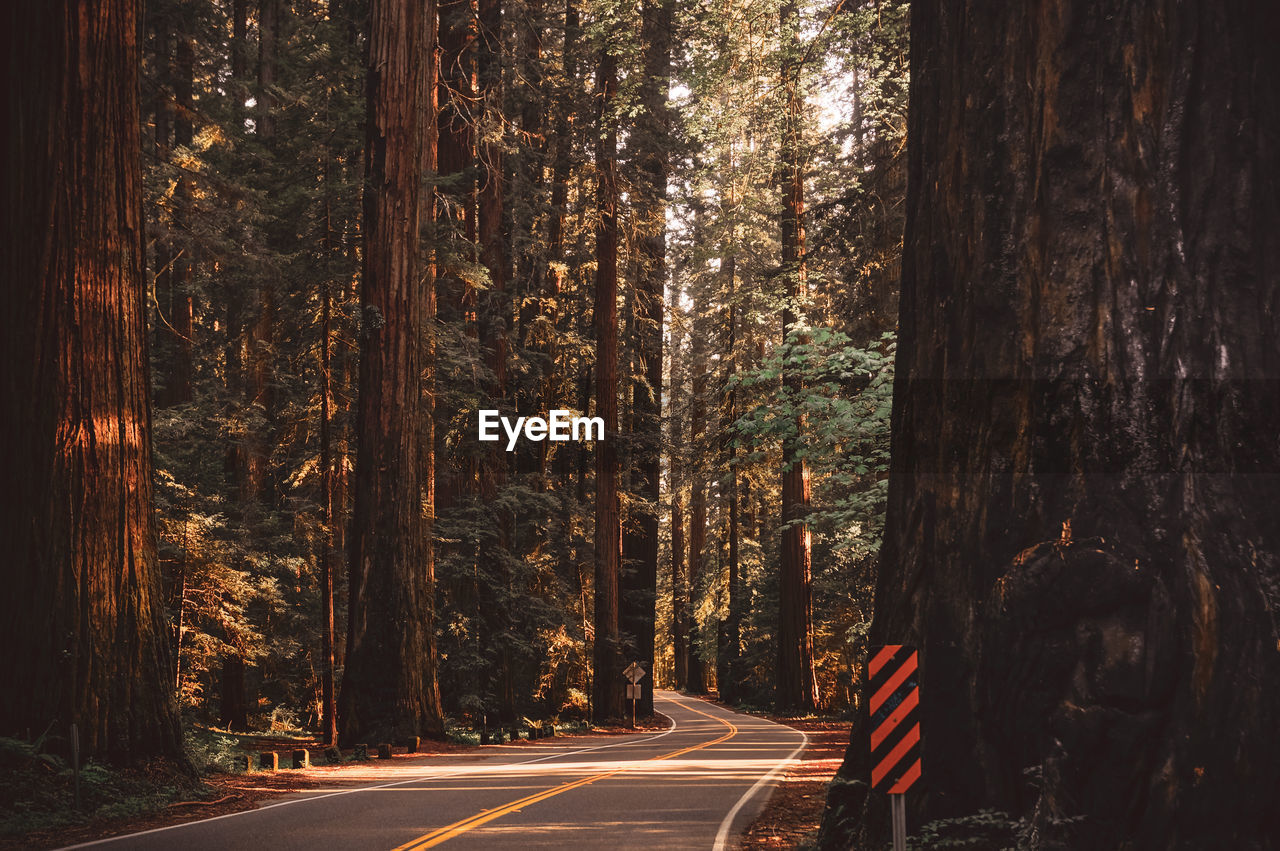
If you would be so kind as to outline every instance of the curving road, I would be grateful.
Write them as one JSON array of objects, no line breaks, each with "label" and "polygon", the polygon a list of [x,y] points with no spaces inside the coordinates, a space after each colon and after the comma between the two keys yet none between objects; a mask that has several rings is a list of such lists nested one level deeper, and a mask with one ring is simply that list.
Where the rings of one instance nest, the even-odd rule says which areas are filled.
[{"label": "curving road", "polygon": [[666,731],[625,736],[545,740],[491,756],[431,757],[430,765],[380,769],[394,780],[338,790],[311,790],[253,810],[90,843],[124,849],[375,849],[409,851],[446,845],[451,849],[625,848],[664,849],[729,849],[766,801],[772,780],[805,745],[806,735],[794,729],[671,692],[656,692],[655,707],[674,721]]}]

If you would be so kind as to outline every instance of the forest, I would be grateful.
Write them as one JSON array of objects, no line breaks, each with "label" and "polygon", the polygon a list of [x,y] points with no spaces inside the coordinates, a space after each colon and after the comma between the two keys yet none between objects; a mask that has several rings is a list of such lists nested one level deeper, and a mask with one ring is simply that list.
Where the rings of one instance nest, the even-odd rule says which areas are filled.
[{"label": "forest", "polygon": [[311,732],[339,746],[548,721],[625,724],[627,664],[644,667],[638,715],[653,715],[655,687],[783,717],[851,718],[849,750],[828,795],[819,848],[884,847],[888,798],[872,788],[865,669],[870,647],[901,643],[920,648],[924,779],[908,799],[912,822],[1032,848],[1273,848],[1280,801],[1280,221],[1280,12],[1264,2],[881,0],[54,0],[5,9],[4,328],[1,475],[14,501],[0,516],[6,592],[0,606],[0,736],[62,742],[75,722],[79,753],[119,766],[157,760],[189,771],[189,731]]}]

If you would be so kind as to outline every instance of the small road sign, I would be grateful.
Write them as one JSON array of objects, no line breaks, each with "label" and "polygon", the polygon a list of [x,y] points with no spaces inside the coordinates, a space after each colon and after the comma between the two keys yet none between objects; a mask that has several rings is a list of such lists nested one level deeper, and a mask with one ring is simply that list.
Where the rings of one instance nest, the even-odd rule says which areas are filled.
[{"label": "small road sign", "polygon": [[625,677],[633,684],[639,683],[645,677],[645,671],[639,662],[632,661],[623,672]]},{"label": "small road sign", "polygon": [[624,676],[628,681],[626,688],[626,699],[632,701],[632,727],[635,728],[636,703],[642,699],[642,688],[639,684],[645,675],[644,667],[637,661],[633,661],[623,671]]}]

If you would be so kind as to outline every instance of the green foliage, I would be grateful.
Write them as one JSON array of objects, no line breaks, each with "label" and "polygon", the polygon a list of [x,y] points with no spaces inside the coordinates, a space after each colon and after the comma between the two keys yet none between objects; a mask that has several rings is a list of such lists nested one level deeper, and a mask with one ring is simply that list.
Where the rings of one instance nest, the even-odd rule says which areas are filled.
[{"label": "green foliage", "polygon": [[[667,451],[689,480],[708,481],[709,527],[702,560],[710,574],[694,588],[697,633],[715,643],[728,619],[728,487],[733,469],[739,496],[750,500],[738,508],[742,659],[736,691],[742,700],[770,703],[776,648],[780,482],[783,442],[800,434],[799,452],[811,473],[812,503],[805,520],[813,532],[813,619],[820,699],[828,708],[850,708],[855,700],[854,673],[869,616],[887,492],[888,446],[905,173],[902,155],[905,125],[907,3],[796,4],[796,15],[781,23],[779,0],[734,0],[726,5],[681,7],[679,28],[685,46],[677,60],[675,98],[682,144],[672,179],[674,208],[667,242],[673,270],[668,318],[671,328],[670,416],[688,437],[677,436]],[[807,300],[788,299],[801,268],[781,261],[782,157],[798,155],[804,176]],[[797,68],[804,103],[799,151],[784,154],[785,88],[781,68]],[[712,413],[705,437],[692,440],[690,416],[700,407]],[[784,308],[802,318],[790,339],[780,339]],[[670,641],[673,611],[662,610],[664,641]],[[682,499],[688,525],[688,493]]]},{"label": "green foliage", "polygon": [[1021,840],[1026,828],[1025,820],[1015,820],[1006,813],[985,809],[973,814],[956,818],[935,820],[924,825],[919,834],[908,837],[907,848],[913,851],[1011,851],[1028,847]]},{"label": "green foliage", "polygon": [[95,821],[137,817],[158,811],[177,800],[206,797],[210,791],[201,784],[179,774],[152,774],[144,770],[116,769],[94,762],[85,763],[80,770],[80,809],[75,808],[75,782],[73,769],[64,757],[45,751],[43,741],[32,742],[0,737],[0,839],[20,838],[35,831],[53,830]]},{"label": "green foliage", "polygon": [[[255,85],[259,27],[251,14],[240,52],[245,60],[244,77],[233,76],[234,36],[230,3],[161,1],[148,6],[143,129],[150,268],[154,276],[152,370],[157,389],[171,381],[183,349],[172,328],[179,300],[189,296],[193,305],[191,402],[158,405],[153,412],[159,544],[182,706],[207,723],[221,717],[222,667],[229,658],[244,662],[249,723],[260,727],[314,723],[320,622],[318,559],[326,538],[318,464],[322,348],[332,351],[331,448],[341,478],[348,474],[355,289],[362,175],[363,67],[356,29],[320,4],[283,4],[275,58],[275,83],[267,94],[275,133],[261,133],[265,96]],[[184,72],[176,46],[185,40],[193,46],[192,110],[185,111],[177,96]],[[175,146],[159,134],[166,114],[169,128],[183,113],[195,129],[192,144]],[[191,270],[187,280],[169,280],[175,254]],[[330,308],[330,334],[324,337],[320,316],[326,300]]]},{"label": "green foliage", "polygon": [[[435,568],[439,679],[446,712],[466,725],[521,717],[586,717],[590,690],[594,465],[590,446],[525,446],[496,458],[474,440],[477,408],[526,414],[558,408],[592,412],[595,147],[601,133],[593,89],[601,49],[618,59],[620,88],[608,117],[620,130],[620,389],[623,523],[658,513],[669,545],[671,501],[642,498],[629,465],[636,452],[664,439],[655,423],[637,423],[635,399],[662,393],[668,425],[685,424],[665,446],[666,465],[705,485],[709,524],[692,608],[700,654],[713,664],[728,607],[728,478],[736,473],[739,496],[743,698],[767,705],[775,660],[781,443],[804,418],[801,452],[813,474],[815,633],[824,701],[839,707],[851,702],[849,675],[865,624],[884,507],[895,304],[892,293],[901,228],[900,155],[905,113],[906,2],[800,3],[794,32],[779,33],[779,0],[674,5],[672,100],[658,110],[671,129],[646,112],[644,8],[617,0],[576,2],[577,26],[566,28],[563,6],[508,0],[492,47],[502,95],[477,103],[460,93],[480,147],[503,155],[502,276],[492,273],[476,234],[476,192],[488,183],[486,161],[429,179],[437,213],[424,228],[424,256],[434,261],[437,315],[427,337],[435,356]],[[159,0],[149,5],[143,74],[145,174],[153,368],[157,392],[179,376],[184,344],[172,330],[185,297],[193,304],[191,399],[157,405],[153,413],[160,554],[178,672],[174,686],[189,718],[206,727],[221,721],[228,664],[243,662],[249,725],[278,732],[314,726],[319,719],[322,566],[334,565],[337,663],[341,672],[348,586],[343,554],[354,486],[358,339],[388,317],[359,307],[364,129],[363,4],[283,3],[271,89],[256,86],[260,25],[252,9],[238,46],[228,2]],[[801,155],[806,163],[809,302],[789,305],[809,322],[804,332],[779,340],[787,280],[799,272],[779,263],[780,63],[798,64],[808,104]],[[637,309],[653,241],[665,235],[669,383],[650,388],[638,335],[659,329]],[[172,143],[182,38],[194,48],[190,144]],[[670,546],[659,600],[660,650],[671,635]],[[227,744],[210,731],[190,746],[210,765],[226,764]],[[660,144],[673,170],[666,186],[650,185],[646,160]],[[688,431],[695,407],[705,423],[697,440]],[[331,479],[323,467],[321,433],[327,434]]]},{"label": "green foliage", "polygon": [[187,722],[184,726],[184,745],[188,756],[197,770],[202,773],[238,773],[244,770],[243,758],[245,751],[240,747],[245,737],[231,732]]},{"label": "green foliage", "polygon": [[[829,690],[843,692],[847,701],[853,694],[851,673],[861,652],[873,586],[873,572],[882,537],[889,461],[889,427],[895,347],[893,335],[885,333],[872,347],[855,346],[845,333],[822,327],[797,330],[755,368],[741,374],[732,383],[758,402],[732,425],[733,438],[749,451],[740,458],[743,464],[757,463],[768,456],[785,439],[796,438],[797,423],[803,422],[797,455],[808,463],[815,486],[807,520],[814,533],[814,595],[815,645],[819,675]],[[784,372],[798,378],[799,388],[778,381]]]}]

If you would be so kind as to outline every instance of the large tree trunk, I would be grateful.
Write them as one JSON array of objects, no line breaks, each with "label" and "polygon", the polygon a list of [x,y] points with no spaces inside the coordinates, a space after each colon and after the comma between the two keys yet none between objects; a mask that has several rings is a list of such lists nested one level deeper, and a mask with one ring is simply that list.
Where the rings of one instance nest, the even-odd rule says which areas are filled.
[{"label": "large tree trunk", "polygon": [[[446,261],[437,266],[437,304],[441,326],[456,324],[463,313],[474,315],[474,289],[457,274],[458,261],[470,261],[477,236],[477,195],[473,169],[475,145],[474,108],[476,93],[476,23],[472,0],[445,0],[439,4],[438,32],[437,123],[437,169],[439,177],[449,183],[436,194],[438,202],[435,223],[436,243],[447,249],[441,254]],[[435,477],[436,512],[444,513],[454,506],[464,492],[473,488],[473,460],[452,460],[446,439],[457,405],[437,405],[435,411],[436,458]],[[467,330],[474,332],[474,322]]]},{"label": "large tree trunk", "polygon": [[687,608],[685,612],[687,625],[688,655],[685,687],[690,693],[701,694],[707,691],[706,672],[707,666],[704,657],[703,628],[698,619],[698,611],[704,591],[703,569],[707,527],[707,475],[708,461],[705,451],[707,411],[706,401],[709,351],[706,343],[709,330],[705,297],[695,290],[692,309],[694,313],[689,362],[692,371],[688,441],[690,453],[690,490],[688,540]]},{"label": "large tree trunk", "polygon": [[[248,69],[247,33],[248,29],[248,0],[233,0],[231,13],[232,33],[230,48],[230,61],[231,77],[227,86],[234,131],[233,140],[239,145],[243,137],[246,99],[248,95],[247,73]],[[233,284],[224,288],[223,297],[225,303],[224,324],[224,385],[229,399],[239,399],[243,393],[244,342],[243,337],[243,297],[239,288]],[[227,472],[235,473],[241,465],[241,449],[233,444],[227,450],[225,465]]]},{"label": "large tree trunk", "polygon": [[682,495],[676,485],[676,477],[673,469],[671,520],[672,596],[672,639],[675,688],[682,690],[687,689],[689,657],[688,592],[688,580],[685,559],[686,549],[684,523],[685,515]]},{"label": "large tree trunk", "polygon": [[[724,602],[725,616],[718,629],[717,656],[717,685],[720,698],[727,703],[737,702],[742,695],[741,668],[741,623],[739,485],[736,447],[731,428],[738,415],[738,391],[734,383],[737,370],[736,335],[737,331],[736,258],[733,244],[735,236],[731,224],[728,249],[722,263],[727,285],[728,306],[726,343],[723,359],[725,367],[725,385],[731,388],[723,395],[721,417],[720,456],[725,479],[722,499],[725,528],[726,593]],[[731,211],[736,202],[731,189],[728,200]]]},{"label": "large tree trunk", "polygon": [[618,238],[617,119],[613,112],[617,88],[617,60],[608,44],[601,49],[598,74],[599,120],[596,159],[598,175],[597,203],[595,324],[596,336],[596,415],[604,420],[605,438],[595,444],[596,462],[595,541],[594,570],[595,579],[593,669],[593,706],[596,719],[622,718],[624,697],[619,629],[619,583],[621,543],[618,484],[618,417],[617,362],[618,330],[617,301],[618,290],[617,257]]},{"label": "large tree trunk", "polygon": [[[185,171],[180,169],[167,220],[156,222],[167,233],[155,240],[154,287],[154,334],[158,388],[154,398],[158,407],[167,407],[192,401],[192,359],[193,301],[191,295],[190,240],[172,241],[176,231],[190,229],[191,179]],[[190,146],[193,138],[193,87],[194,61],[191,37],[185,33],[178,35],[176,74],[173,61],[174,15],[171,9],[152,12],[156,90],[154,96],[154,151],[158,163],[168,163],[173,145]],[[162,215],[162,210],[155,210],[157,218]]]},{"label": "large tree trunk", "polygon": [[[795,413],[795,429],[784,439],[781,496],[782,529],[776,698],[778,711],[804,713],[816,706],[816,684],[813,657],[811,581],[811,535],[807,519],[810,497],[809,465],[799,453],[804,426],[803,415]],[[781,225],[783,271],[787,278],[787,295],[782,318],[784,338],[802,326],[800,313],[808,299],[804,220],[804,165],[802,135],[804,101],[800,88],[799,21],[795,0],[789,0],[781,9],[781,30],[788,45],[782,57],[781,83],[785,106],[781,160],[784,202]],[[796,372],[787,370],[782,379],[790,397],[798,402],[804,388]]]},{"label": "large tree trunk", "polygon": [[684,472],[687,462],[685,453],[684,378],[682,370],[683,328],[680,313],[680,289],[673,282],[671,336],[670,352],[672,356],[669,372],[669,410],[666,447],[670,476],[671,514],[671,569],[673,673],[675,689],[682,690],[687,687],[689,652],[689,595],[686,559],[684,486]]},{"label": "large tree trunk", "polygon": [[[245,408],[254,412],[247,420],[241,475],[241,501],[254,510],[252,504],[259,501],[274,502],[275,495],[269,492],[268,478],[272,443],[270,425],[276,412],[273,385],[273,342],[276,320],[274,284],[269,280],[260,280],[254,288],[250,309],[254,311],[247,325]],[[275,86],[278,36],[281,25],[282,0],[259,0],[259,55],[257,89],[257,134],[264,145],[272,149],[275,133],[275,98],[272,92]]]},{"label": "large tree trunk", "polygon": [[321,369],[323,385],[321,392],[320,451],[322,517],[324,526],[320,555],[322,604],[322,656],[321,661],[323,735],[325,744],[337,744],[336,708],[334,629],[334,578],[337,562],[337,552],[335,548],[335,530],[337,522],[337,484],[331,438],[334,391],[332,377],[331,343],[332,333],[332,299],[328,280],[323,286],[322,313]]},{"label": "large tree trunk", "polygon": [[[924,772],[914,816],[924,820],[996,808],[1029,818],[1042,848],[1270,848],[1280,807],[1280,514],[1280,240],[1280,88],[1279,22],[1274,4],[1178,4],[1054,2],[994,5],[934,1],[913,6],[909,182],[889,506],[871,640],[920,646]],[[857,784],[836,784],[827,816],[825,845],[841,849],[876,832],[884,805]],[[856,726],[842,775],[854,782],[867,779],[866,720]]]},{"label": "large tree trunk", "polygon": [[246,665],[243,656],[230,654],[223,657],[220,678],[220,707],[219,718],[224,727],[233,731],[248,731],[248,706],[245,671]]},{"label": "large tree trunk", "polygon": [[[503,159],[503,136],[489,133],[477,145],[477,165],[480,172],[477,204],[479,255],[491,282],[485,296],[486,308],[480,318],[480,338],[487,365],[494,376],[495,384],[490,389],[491,399],[497,401],[503,398],[506,388],[506,366],[508,339],[507,318],[510,314],[510,300],[507,294],[507,256],[503,220],[505,177]],[[477,59],[478,104],[489,121],[501,127],[505,126],[503,110],[502,59],[502,0],[479,0]],[[490,492],[501,485],[505,476],[506,454],[497,442],[485,462],[486,471],[482,476],[482,493]]]},{"label": "large tree trunk", "polygon": [[[169,292],[164,304],[160,333],[168,344],[162,348],[165,361],[165,380],[157,395],[157,403],[163,407],[192,402],[193,397],[194,273],[193,240],[188,238],[180,251],[168,257],[166,275]],[[181,33],[177,35],[175,73],[173,77],[174,97],[173,125],[175,147],[191,147],[194,137],[194,51],[191,34]],[[184,173],[179,176],[174,192],[175,226],[189,232],[193,223],[193,180],[189,174]]]},{"label": "large tree trunk", "polygon": [[356,493],[351,545],[352,574],[359,579],[351,601],[350,640],[339,713],[343,741],[386,741],[416,735],[443,737],[443,721],[436,675],[430,524],[424,513],[422,478],[430,452],[422,452],[424,404],[422,382],[425,367],[422,340],[426,300],[421,289],[420,224],[426,90],[431,81],[426,41],[435,5],[374,0],[370,12],[364,272],[361,299],[362,316]]},{"label": "large tree trunk", "polygon": [[[508,291],[508,238],[504,226],[505,179],[503,149],[503,131],[481,133],[476,148],[477,186],[477,230],[479,258],[489,278],[489,286],[477,299],[476,328],[486,367],[490,375],[478,389],[486,405],[507,408],[508,325],[513,303]],[[499,713],[504,721],[515,720],[517,711],[507,634],[499,625],[504,607],[493,599],[500,588],[509,589],[512,581],[506,551],[510,548],[514,518],[512,511],[494,510],[495,534],[481,536],[473,552],[477,564],[472,576],[491,569],[497,576],[495,583],[482,583],[475,589],[476,605],[486,614],[475,623],[477,641],[499,644],[495,670],[478,671],[482,684],[478,690],[482,694],[496,681]],[[477,103],[483,125],[504,128],[502,71],[503,31],[502,0],[478,0],[478,34],[476,55]],[[508,476],[508,452],[496,441],[478,451],[476,485],[480,499],[494,507]]]},{"label": "large tree trunk", "polygon": [[[655,611],[659,549],[659,513],[662,442],[663,315],[666,268],[665,224],[669,166],[670,120],[667,110],[671,69],[672,0],[651,0],[643,10],[644,37],[647,43],[641,97],[644,119],[636,129],[640,177],[632,201],[643,232],[638,236],[639,274],[635,296],[636,351],[646,381],[633,383],[632,403],[635,435],[633,490],[648,506],[633,511],[624,535],[623,624],[634,643],[635,657],[651,676],[654,662]],[[642,717],[653,714],[653,677],[646,677],[637,711]]]},{"label": "large tree trunk", "polygon": [[160,588],[154,528],[145,315],[138,88],[138,3],[126,0],[88,4],[51,2],[6,5],[0,21],[4,35],[4,155],[0,167],[5,309],[0,320],[0,388],[5,400],[0,421],[0,481],[22,503],[0,513],[0,540],[5,541],[6,585],[0,610],[0,735],[34,737],[48,730],[65,741],[70,723],[78,726],[82,755],[118,761],[159,754],[183,760],[169,643]]}]

